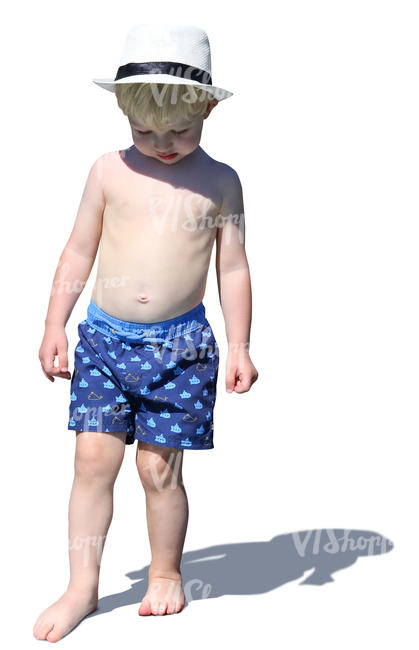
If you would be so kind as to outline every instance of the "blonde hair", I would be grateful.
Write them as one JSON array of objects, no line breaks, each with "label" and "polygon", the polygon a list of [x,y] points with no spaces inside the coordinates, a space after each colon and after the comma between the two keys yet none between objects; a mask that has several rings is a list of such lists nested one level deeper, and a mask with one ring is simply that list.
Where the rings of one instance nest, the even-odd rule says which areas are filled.
[{"label": "blonde hair", "polygon": [[181,84],[147,83],[123,83],[116,85],[116,95],[118,106],[126,116],[137,120],[151,129],[158,129],[174,122],[190,121],[199,116],[203,115],[209,102],[213,97],[209,92],[191,85]]}]

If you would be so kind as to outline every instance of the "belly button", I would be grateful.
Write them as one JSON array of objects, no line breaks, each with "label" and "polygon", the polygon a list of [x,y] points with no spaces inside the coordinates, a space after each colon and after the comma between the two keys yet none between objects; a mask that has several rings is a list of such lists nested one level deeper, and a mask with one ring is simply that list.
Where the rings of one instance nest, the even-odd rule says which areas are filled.
[{"label": "belly button", "polygon": [[143,294],[140,294],[137,296],[139,301],[144,302],[148,301],[148,297],[147,296]]}]

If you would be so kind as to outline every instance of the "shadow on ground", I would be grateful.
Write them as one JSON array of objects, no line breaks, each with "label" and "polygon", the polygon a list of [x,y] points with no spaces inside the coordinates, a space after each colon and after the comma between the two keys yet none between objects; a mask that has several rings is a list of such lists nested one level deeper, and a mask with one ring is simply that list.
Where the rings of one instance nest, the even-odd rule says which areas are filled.
[{"label": "shadow on ground", "polygon": [[[298,579],[311,570],[299,585],[321,585],[334,581],[333,574],[354,564],[357,559],[387,553],[394,548],[393,542],[376,532],[347,529],[316,529],[278,535],[267,541],[222,544],[184,553],[181,561],[182,582],[186,598],[185,609],[190,601],[229,595],[245,595],[265,593]],[[139,570],[128,572],[127,577],[135,581],[128,590],[103,597],[99,600],[98,607],[88,618],[102,614],[127,605],[140,604],[147,590],[148,565]]]}]

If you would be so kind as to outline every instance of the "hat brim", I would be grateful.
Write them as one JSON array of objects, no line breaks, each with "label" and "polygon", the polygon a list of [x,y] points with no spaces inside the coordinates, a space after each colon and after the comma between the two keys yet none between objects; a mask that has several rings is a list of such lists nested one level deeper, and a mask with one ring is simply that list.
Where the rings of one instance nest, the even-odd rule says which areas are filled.
[{"label": "hat brim", "polygon": [[177,85],[181,84],[190,85],[207,91],[213,95],[216,100],[221,101],[233,95],[233,93],[222,88],[211,85],[202,84],[193,80],[166,74],[147,74],[145,75],[136,75],[117,80],[111,79],[92,79],[93,82],[103,88],[111,92],[115,92],[117,85],[131,83],[156,83],[172,85]]}]

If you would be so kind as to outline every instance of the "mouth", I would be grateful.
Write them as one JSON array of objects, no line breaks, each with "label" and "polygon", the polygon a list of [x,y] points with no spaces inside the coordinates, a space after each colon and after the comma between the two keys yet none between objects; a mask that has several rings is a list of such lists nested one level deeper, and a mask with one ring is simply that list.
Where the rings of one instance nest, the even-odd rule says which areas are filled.
[{"label": "mouth", "polygon": [[163,155],[159,154],[157,154],[158,157],[164,159],[171,159],[175,158],[178,154],[176,151],[175,153]]}]

